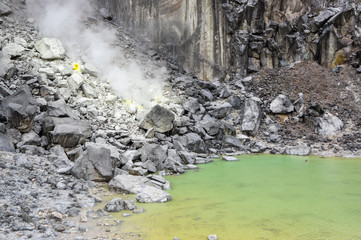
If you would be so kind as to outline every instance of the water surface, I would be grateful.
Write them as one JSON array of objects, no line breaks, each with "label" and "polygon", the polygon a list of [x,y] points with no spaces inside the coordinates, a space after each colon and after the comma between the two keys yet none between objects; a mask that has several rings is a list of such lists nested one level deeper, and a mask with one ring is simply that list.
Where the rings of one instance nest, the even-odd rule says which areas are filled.
[{"label": "water surface", "polygon": [[[207,235],[216,234],[220,240],[252,240],[256,239],[283,240],[311,240],[323,239],[348,240],[361,239],[361,159],[322,158],[269,155],[243,155],[238,162],[228,162],[217,160],[213,163],[205,165],[199,165],[200,171],[191,171],[181,176],[170,176],[166,178],[172,183],[173,189],[169,191],[173,197],[173,201],[163,204],[139,204],[145,208],[147,212],[126,218],[124,223],[119,227],[119,232],[144,231],[146,240],[170,240],[177,237],[183,240],[207,239]],[[113,216],[121,218],[121,214]]]}]

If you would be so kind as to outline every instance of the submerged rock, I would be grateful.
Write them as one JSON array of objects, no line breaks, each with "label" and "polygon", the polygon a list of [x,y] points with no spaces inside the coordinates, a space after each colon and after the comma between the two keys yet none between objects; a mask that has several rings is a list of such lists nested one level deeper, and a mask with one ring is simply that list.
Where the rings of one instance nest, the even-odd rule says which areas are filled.
[{"label": "submerged rock", "polygon": [[148,203],[159,202],[161,203],[170,201],[172,198],[170,194],[164,191],[154,187],[150,186],[145,186],[137,193],[136,198],[137,201],[143,203]]},{"label": "submerged rock", "polygon": [[238,161],[239,159],[235,157],[231,156],[222,156],[222,160],[229,161],[229,162]]},{"label": "submerged rock", "polygon": [[115,198],[113,199],[105,205],[104,210],[110,212],[119,212],[125,209],[124,202],[125,201],[121,198]]},{"label": "submerged rock", "polygon": [[159,176],[154,175],[149,178],[147,177],[128,175],[118,175],[110,181],[108,185],[110,190],[122,193],[126,193],[141,194],[138,196],[137,194],[137,200],[140,202],[163,202],[171,200],[171,195],[161,189],[170,189],[170,185],[169,182]]}]

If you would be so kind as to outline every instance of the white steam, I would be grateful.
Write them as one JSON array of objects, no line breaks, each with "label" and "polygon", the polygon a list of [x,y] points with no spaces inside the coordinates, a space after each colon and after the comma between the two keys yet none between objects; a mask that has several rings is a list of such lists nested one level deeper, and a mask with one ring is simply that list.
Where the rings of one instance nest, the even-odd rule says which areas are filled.
[{"label": "white steam", "polygon": [[101,78],[110,82],[114,88],[123,99],[131,99],[140,104],[147,105],[151,99],[161,94],[161,75],[164,71],[158,71],[150,77],[145,73],[144,66],[140,67],[135,60],[125,59],[121,49],[117,44],[118,40],[115,29],[107,27],[103,24],[95,24],[94,18],[95,12],[95,3],[91,0],[27,0],[28,11],[31,17],[35,19],[38,24],[40,34],[45,37],[54,37],[60,39],[66,47],[68,56],[72,59],[81,59],[87,63],[91,64],[100,72]]}]

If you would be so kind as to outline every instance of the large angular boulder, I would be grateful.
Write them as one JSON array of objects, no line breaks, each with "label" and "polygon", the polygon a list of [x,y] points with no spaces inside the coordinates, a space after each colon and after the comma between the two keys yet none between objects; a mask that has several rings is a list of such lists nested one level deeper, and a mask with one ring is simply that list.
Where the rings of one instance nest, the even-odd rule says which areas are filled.
[{"label": "large angular boulder", "polygon": [[13,68],[13,64],[12,64],[9,56],[5,55],[4,55],[2,51],[0,51],[0,77],[5,77],[10,69]]},{"label": "large angular boulder", "polygon": [[201,121],[197,122],[197,126],[198,126],[204,129],[208,135],[213,136],[217,135],[222,127],[222,125],[219,120],[209,116],[204,118]]},{"label": "large angular boulder", "polygon": [[10,122],[17,129],[22,132],[29,132],[33,125],[34,118],[37,110],[37,106],[28,86],[22,88],[12,95],[7,97],[2,100],[1,106],[3,113],[9,123]]},{"label": "large angular boulder", "polygon": [[140,127],[147,130],[154,128],[156,132],[164,133],[169,131],[173,129],[173,122],[175,118],[174,114],[170,111],[163,107],[159,105],[155,105],[151,110],[145,117],[140,124]]},{"label": "large angular boulder", "polygon": [[149,179],[145,177],[140,176],[126,175],[117,175],[109,182],[108,186],[110,190],[121,193],[131,193],[135,194],[139,192],[142,187],[149,183]]},{"label": "large angular boulder", "polygon": [[74,164],[72,161],[70,161],[64,150],[60,145],[56,145],[50,149],[49,150],[51,154],[49,157],[54,158],[53,163],[54,167],[55,166],[57,174],[58,173],[69,174]]},{"label": "large angular boulder", "polygon": [[74,72],[67,80],[67,82],[70,88],[76,91],[77,90],[81,87],[82,87],[83,83],[84,83],[84,79],[81,73],[77,72]]},{"label": "large angular boulder", "polygon": [[242,124],[241,128],[244,133],[254,136],[258,133],[259,125],[260,127],[261,115],[261,110],[258,102],[251,98],[249,98],[245,100],[242,120]]},{"label": "large angular boulder", "polygon": [[80,142],[81,142],[86,138],[87,138],[91,137],[92,133],[92,129],[90,124],[88,121],[80,120],[75,120],[71,118],[66,118],[50,117],[46,117],[43,122],[42,127],[43,133],[47,134],[55,128],[56,126],[65,124],[68,125],[77,126],[80,130],[80,132],[84,135],[84,139],[81,139]]},{"label": "large angular boulder", "polygon": [[54,130],[49,132],[49,137],[51,142],[55,144],[59,144],[64,147],[67,148],[75,147],[76,146],[80,143],[81,139],[84,139],[84,135],[81,131],[79,127],[79,126],[68,124],[60,124],[55,126]]},{"label": "large angular boulder", "polygon": [[244,149],[244,145],[243,145],[242,141],[237,138],[233,136],[225,135],[223,139],[223,146],[226,147],[234,147],[238,149],[238,150],[242,150]]},{"label": "large angular boulder", "polygon": [[151,203],[158,202],[162,203],[170,201],[172,198],[170,194],[166,192],[155,187],[149,186],[145,186],[137,193],[136,198],[137,201],[143,203]]},{"label": "large angular boulder", "polygon": [[144,177],[139,176],[127,175],[118,175],[111,180],[108,185],[110,190],[113,190],[117,192],[124,193],[130,193],[137,194],[136,197],[137,201],[144,203],[159,202],[166,202],[171,200],[171,195],[168,193],[160,189],[159,184],[162,184],[155,180]]},{"label": "large angular boulder", "polygon": [[86,144],[87,149],[86,152],[79,157],[76,161],[71,171],[72,175],[78,178],[82,178],[86,180],[101,181],[109,181],[113,176],[114,171],[115,167],[115,161],[112,157],[111,151],[109,147],[103,145],[91,144]]},{"label": "large angular boulder", "polygon": [[230,113],[232,109],[232,105],[230,103],[226,102],[225,102],[221,104],[217,104],[210,107],[209,108],[210,112],[209,110],[210,115],[211,115],[216,118],[220,119],[225,117]]},{"label": "large angular boulder", "polygon": [[95,169],[93,164],[89,159],[86,153],[85,154],[81,154],[75,162],[74,165],[71,170],[71,174],[76,177],[80,179],[91,180],[91,181],[98,180],[103,180],[96,170]]},{"label": "large angular boulder", "polygon": [[178,139],[181,145],[185,147],[190,151],[198,153],[206,153],[207,151],[206,145],[205,144],[201,137],[198,134],[194,133],[189,133],[183,136],[182,136]]},{"label": "large angular boulder", "polygon": [[79,119],[77,113],[68,106],[63,99],[60,99],[60,100],[48,102],[48,106],[47,111],[48,115],[52,117],[69,117],[73,119]]},{"label": "large angular boulder", "polygon": [[142,162],[145,162],[149,160],[155,164],[157,166],[160,164],[164,163],[167,157],[167,153],[165,149],[163,149],[160,145],[156,144],[145,143],[141,150],[140,149],[141,157]]},{"label": "large angular boulder", "polygon": [[89,161],[93,163],[94,167],[99,173],[102,177],[111,179],[110,178],[113,176],[114,162],[111,156],[111,152],[110,149],[102,146],[93,145],[87,147],[87,156],[89,160]]},{"label": "large angular boulder", "polygon": [[43,38],[35,44],[35,48],[40,54],[42,59],[47,60],[51,60],[64,59],[65,55],[65,50],[62,43],[59,39],[53,38]]},{"label": "large angular boulder", "polygon": [[14,43],[9,43],[3,47],[2,52],[6,55],[7,55],[11,57],[18,57],[22,55],[25,51],[25,48],[22,46],[18,44]]},{"label": "large angular boulder", "polygon": [[291,101],[287,96],[280,94],[272,101],[270,105],[270,109],[272,112],[273,113],[278,114],[289,113],[294,111],[294,107]]}]

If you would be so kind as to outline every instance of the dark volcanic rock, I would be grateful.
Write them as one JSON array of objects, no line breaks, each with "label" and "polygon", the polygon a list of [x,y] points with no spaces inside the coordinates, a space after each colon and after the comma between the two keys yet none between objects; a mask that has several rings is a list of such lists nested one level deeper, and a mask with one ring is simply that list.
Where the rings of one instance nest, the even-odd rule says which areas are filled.
[{"label": "dark volcanic rock", "polygon": [[153,128],[158,132],[162,133],[170,131],[173,127],[173,122],[175,117],[174,114],[165,108],[159,105],[155,105],[151,110],[145,117],[141,123],[140,122],[140,127],[148,130],[149,129]]},{"label": "dark volcanic rock", "polygon": [[198,134],[194,133],[189,133],[179,138],[180,143],[189,150],[198,153],[203,153],[207,152],[207,149],[205,144],[201,137]]},{"label": "dark volcanic rock", "polygon": [[249,98],[245,100],[244,107],[242,122],[242,126],[241,127],[242,131],[253,136],[257,134],[259,128],[261,117],[261,110],[258,102],[252,99]]},{"label": "dark volcanic rock", "polygon": [[9,122],[16,128],[22,132],[28,132],[32,128],[35,115],[37,108],[36,103],[30,91],[28,86],[22,88],[12,95],[5,98],[4,99],[1,104],[2,110],[8,122]]},{"label": "dark volcanic rock", "polygon": [[77,146],[80,142],[80,140],[84,138],[84,136],[79,127],[77,126],[72,125],[68,124],[61,124],[55,126],[54,130],[49,132],[50,140],[52,143],[59,144],[64,147],[68,148]]}]

